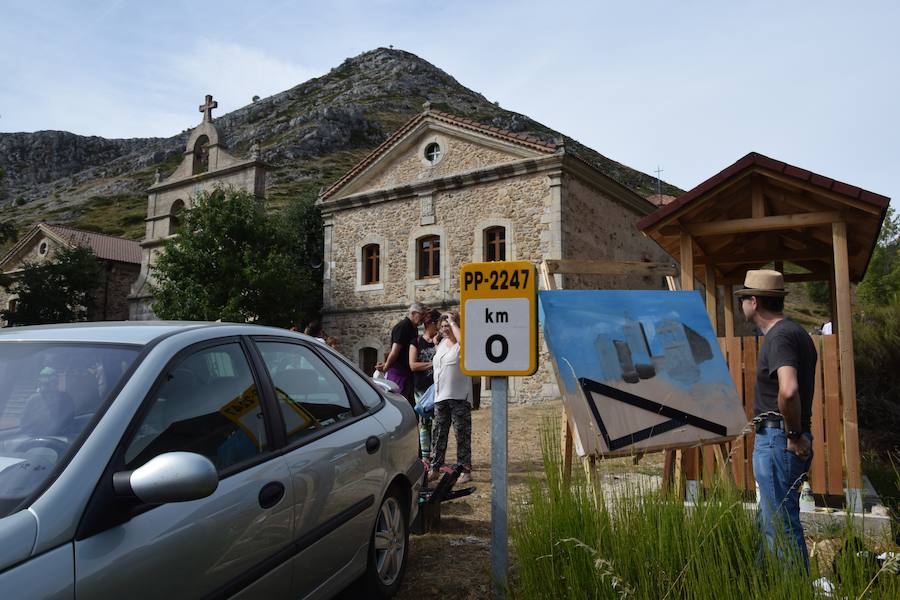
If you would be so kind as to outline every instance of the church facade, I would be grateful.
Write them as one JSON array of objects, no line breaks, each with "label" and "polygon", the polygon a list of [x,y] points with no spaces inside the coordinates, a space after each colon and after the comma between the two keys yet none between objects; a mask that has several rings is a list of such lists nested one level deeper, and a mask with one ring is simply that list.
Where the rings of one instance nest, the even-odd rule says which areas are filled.
[{"label": "church facade", "polygon": [[161,252],[166,241],[177,237],[183,212],[190,209],[193,196],[220,187],[231,187],[250,192],[262,201],[265,196],[265,165],[258,160],[258,149],[254,146],[249,159],[238,159],[228,152],[223,136],[213,122],[211,112],[218,104],[207,94],[205,103],[198,108],[204,115],[201,123],[190,134],[181,163],[171,175],[164,179],[158,177],[148,191],[148,202],[145,237],[141,244],[141,264],[139,276],[132,287],[129,297],[129,319],[134,320],[148,320],[156,318],[152,311],[153,263]]},{"label": "church facade", "polygon": [[[373,152],[320,195],[318,202],[324,221],[323,325],[328,333],[340,339],[340,349],[369,372],[389,348],[389,331],[414,300],[444,310],[459,310],[459,269],[464,263],[500,260],[525,260],[538,263],[545,259],[569,259],[670,261],[668,255],[652,241],[637,232],[634,223],[657,207],[559,143],[551,143],[476,123],[426,106],[425,111],[412,119]],[[648,289],[661,287],[663,282],[640,276],[557,276],[556,287],[578,289]],[[522,401],[559,397],[556,383],[545,353],[537,376],[510,379],[510,397]]]}]

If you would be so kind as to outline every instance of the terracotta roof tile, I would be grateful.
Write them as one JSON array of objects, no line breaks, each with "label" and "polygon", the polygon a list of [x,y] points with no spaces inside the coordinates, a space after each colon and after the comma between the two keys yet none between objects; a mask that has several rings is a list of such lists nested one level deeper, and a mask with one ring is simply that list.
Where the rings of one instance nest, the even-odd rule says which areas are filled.
[{"label": "terracotta roof tile", "polygon": [[42,225],[70,243],[77,245],[88,245],[97,257],[102,259],[137,264],[141,264],[141,249],[138,242],[119,237],[93,232],[84,231],[64,226],[42,223]]}]

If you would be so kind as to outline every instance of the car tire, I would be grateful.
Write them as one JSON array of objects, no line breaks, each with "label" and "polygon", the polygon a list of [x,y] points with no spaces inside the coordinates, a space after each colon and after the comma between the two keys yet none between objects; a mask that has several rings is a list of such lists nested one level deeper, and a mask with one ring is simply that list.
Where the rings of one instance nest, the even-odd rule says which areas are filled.
[{"label": "car tire", "polygon": [[367,569],[363,582],[368,598],[390,598],[397,592],[402,582],[406,568],[409,548],[408,510],[403,500],[403,495],[397,487],[392,487],[385,496],[378,510],[368,550]]}]

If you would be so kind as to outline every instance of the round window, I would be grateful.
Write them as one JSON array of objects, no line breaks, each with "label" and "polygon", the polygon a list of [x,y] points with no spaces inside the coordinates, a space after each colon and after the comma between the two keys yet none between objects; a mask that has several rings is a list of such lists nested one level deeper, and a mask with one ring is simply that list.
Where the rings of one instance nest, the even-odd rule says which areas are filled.
[{"label": "round window", "polygon": [[425,149],[424,155],[427,161],[433,164],[437,163],[440,159],[442,155],[442,150],[439,144],[435,142],[429,144]]},{"label": "round window", "polygon": [[39,254],[42,256],[47,254],[49,247],[47,242],[46,241],[42,241],[39,245],[38,250]]}]

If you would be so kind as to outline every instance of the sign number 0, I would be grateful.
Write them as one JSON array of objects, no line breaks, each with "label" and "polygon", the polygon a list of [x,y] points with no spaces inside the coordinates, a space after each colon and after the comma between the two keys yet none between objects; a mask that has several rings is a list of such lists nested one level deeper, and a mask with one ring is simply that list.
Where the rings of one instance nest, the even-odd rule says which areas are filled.
[{"label": "sign number 0", "polygon": [[[507,339],[503,336],[499,334],[493,334],[487,338],[485,346],[485,352],[488,359],[494,363],[502,363],[508,355],[509,347]],[[499,342],[500,346],[500,350],[499,354],[494,354],[494,346],[495,342]]]}]

